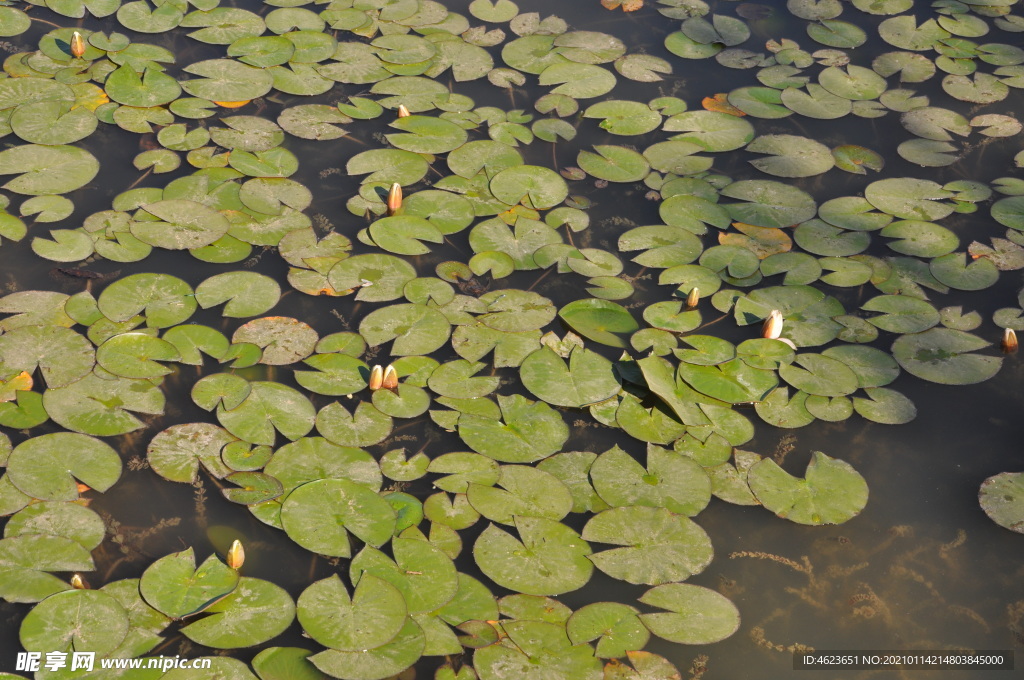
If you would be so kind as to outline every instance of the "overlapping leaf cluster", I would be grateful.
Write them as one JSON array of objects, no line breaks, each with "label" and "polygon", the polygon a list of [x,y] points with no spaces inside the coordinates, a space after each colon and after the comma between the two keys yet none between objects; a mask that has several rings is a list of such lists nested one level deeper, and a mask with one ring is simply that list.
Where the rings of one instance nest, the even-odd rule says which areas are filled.
[{"label": "overlapping leaf cluster", "polygon": [[[197,644],[224,649],[264,645],[297,621],[319,649],[268,647],[251,664],[217,657],[218,677],[381,679],[398,674],[425,656],[468,655],[437,678],[673,678],[669,661],[642,651],[651,634],[686,645],[715,642],[737,630],[740,614],[724,596],[685,581],[712,562],[712,540],[694,520],[714,496],[806,524],[843,523],[865,507],[867,484],[848,464],[817,452],[802,479],[741,447],[754,437],[754,418],[784,429],[859,416],[879,423],[904,424],[917,414],[911,400],[890,387],[902,372],[951,386],[980,382],[1000,370],[978,313],[936,303],[951,290],[978,292],[1024,264],[1024,184],[1020,181],[885,176],[848,195],[818,200],[804,179],[833,171],[882,172],[886,158],[852,138],[832,147],[770,120],[898,117],[908,137],[896,150],[904,160],[934,169],[950,165],[994,139],[1016,140],[1021,124],[1002,111],[961,113],[958,100],[982,106],[1020,97],[1024,51],[1009,44],[1024,25],[1008,3],[936,3],[936,18],[919,23],[909,2],[789,1],[796,22],[783,22],[765,52],[752,51],[751,26],[771,18],[752,5],[712,7],[698,0],[662,0],[636,15],[677,27],[664,40],[671,60],[630,50],[621,39],[520,10],[511,0],[473,0],[466,16],[431,0],[280,1],[249,9],[183,1],[32,2],[65,17],[103,17],[153,42],[85,29],[86,51],[71,55],[72,28],[58,28],[5,61],[0,87],[0,126],[15,142],[0,153],[4,190],[0,253],[12,253],[36,223],[66,223],[27,242],[37,256],[57,263],[112,260],[132,271],[94,292],[20,291],[0,298],[0,398],[1,513],[9,516],[0,545],[0,597],[37,604],[21,626],[25,649],[93,651],[106,658],[145,655],[159,646],[171,621],[194,618],[179,630]],[[75,483],[104,492],[121,477],[121,458],[104,440],[158,424],[165,411],[164,378],[188,365],[199,369],[190,397],[210,418],[164,428],[148,439],[147,458],[154,472],[173,482],[224,479],[224,495],[310,552],[344,560],[338,575],[310,584],[296,599],[271,582],[240,576],[213,556],[197,567],[191,549],[156,560],[139,578],[79,591],[51,572],[89,571],[105,530]],[[341,228],[315,226],[292,137],[334,148],[386,119],[389,131],[345,159],[346,172],[363,179]],[[134,159],[139,172],[174,175],[170,182],[125,187],[104,210],[81,216],[75,204],[101,171],[97,138],[112,126],[156,139]],[[654,84],[695,60],[714,58],[718,68],[756,69],[757,86],[631,101],[612,94],[623,80]],[[341,311],[351,327],[324,335],[288,313],[278,281],[237,266],[259,248],[272,248],[288,265],[289,287]],[[591,224],[588,180],[622,201],[644,192],[658,201],[659,224]],[[595,568],[611,577],[650,588],[633,605],[601,601],[573,611],[551,597],[585,587]],[[415,419],[458,435],[466,451],[389,448],[396,421]],[[532,111],[478,105],[458,84],[485,78],[494,88],[541,87]],[[571,451],[569,415],[623,431],[630,450]],[[197,284],[139,265],[155,248],[224,268]],[[182,64],[159,35],[171,31],[212,47],[203,60]],[[368,390],[372,362],[388,356],[401,380],[396,389]],[[502,597],[458,567],[464,536],[473,536],[472,559],[488,581],[515,594]],[[855,11],[893,50],[862,57],[866,30],[837,16]],[[29,13],[0,6],[0,36],[28,31]],[[942,70],[946,109],[910,89]],[[1024,331],[1024,301],[995,313],[996,325]],[[574,167],[540,165],[549,144],[573,148]],[[756,329],[776,309],[783,317],[782,339],[762,338]],[[753,171],[717,172],[743,150],[754,153]],[[223,305],[220,329],[193,322],[193,314]],[[714,310],[731,321],[727,339],[704,329]],[[401,208],[390,213],[385,201],[393,183],[406,188]],[[804,27],[815,51],[780,35]],[[151,677],[199,678],[210,672],[178,669]],[[332,106],[321,94],[365,88]],[[974,41],[993,30],[1008,33],[1008,43]],[[598,143],[573,147],[579,131]],[[563,520],[585,512],[578,531]],[[256,110],[272,103],[275,121]]]}]

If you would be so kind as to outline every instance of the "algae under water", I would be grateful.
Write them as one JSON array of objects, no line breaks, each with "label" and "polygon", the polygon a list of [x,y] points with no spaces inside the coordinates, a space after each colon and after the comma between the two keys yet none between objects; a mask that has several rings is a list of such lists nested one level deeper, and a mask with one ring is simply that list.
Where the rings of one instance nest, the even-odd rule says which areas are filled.
[{"label": "algae under water", "polygon": [[[213,670],[38,671],[34,678],[440,678],[564,678],[793,677],[792,654],[807,649],[1012,650],[1024,644],[1023,537],[994,523],[978,505],[979,486],[994,474],[1023,470],[1019,356],[998,351],[1004,329],[1024,331],[1024,156],[1020,118],[1024,20],[1016,3],[796,0],[786,2],[452,0],[76,1],[7,3],[0,10],[5,79],[0,79],[1,174],[0,317],[0,677],[16,677],[17,652],[94,652],[99,659],[211,655]],[[1009,528],[1024,516],[1010,480],[984,509]],[[818,677],[911,677],[913,671],[815,671]],[[399,385],[381,389],[372,371],[392,366]],[[783,325],[762,338],[762,321],[779,315]]]}]

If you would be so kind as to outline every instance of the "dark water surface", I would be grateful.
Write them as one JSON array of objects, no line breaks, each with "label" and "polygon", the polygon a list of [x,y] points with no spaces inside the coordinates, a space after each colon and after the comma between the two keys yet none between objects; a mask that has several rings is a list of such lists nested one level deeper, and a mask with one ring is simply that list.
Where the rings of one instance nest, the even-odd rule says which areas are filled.
[{"label": "dark water surface", "polygon": [[[667,656],[686,675],[697,655],[706,655],[707,678],[973,678],[980,672],[792,671],[793,645],[825,649],[1024,649],[1024,537],[997,526],[980,509],[977,499],[980,482],[998,472],[1024,470],[1024,412],[1020,387],[1024,371],[1019,355],[1011,355],[995,378],[976,386],[950,387],[926,383],[904,373],[893,386],[917,404],[918,418],[906,426],[876,425],[856,416],[840,424],[818,421],[797,431],[773,428],[752,415],[757,436],[741,448],[772,456],[799,475],[815,450],[849,462],[867,479],[871,498],[863,514],[841,526],[805,527],[777,518],[762,508],[733,506],[715,499],[697,520],[714,541],[716,560],[691,582],[719,590],[734,601],[742,614],[741,630],[724,642],[692,649],[652,639],[647,649]],[[244,573],[280,584],[295,597],[314,580],[334,574],[337,562],[313,556],[223,497],[207,477],[203,488],[167,483],[142,464],[150,437],[172,424],[210,419],[187,395],[199,372],[180,366],[167,380],[168,411],[147,429],[111,440],[127,463],[121,482],[90,505],[111,523],[111,535],[94,554],[98,571],[85,576],[96,585],[139,575],[156,557],[192,546],[200,558],[242,536],[248,555]],[[753,71],[728,71],[709,61],[683,61],[665,51],[663,39],[680,24],[647,9],[630,16],[603,11],[596,0],[519,0],[520,10],[558,14],[574,29],[605,31],[672,63],[676,74],[655,85],[621,80],[614,97],[645,101],[664,94],[679,96],[696,109],[702,97],[756,83]],[[948,168],[921,170],[891,152],[906,137],[892,113],[881,119],[752,121],[758,133],[803,134],[828,144],[862,144],[886,154],[886,176],[915,176],[944,182],[963,177],[985,182],[1005,174],[1015,145],[997,143]],[[366,222],[347,213],[345,202],[360,186],[342,170],[348,157],[365,149],[358,138],[316,143],[289,137],[284,144],[302,160],[297,178],[315,193],[308,215],[317,214],[351,239]],[[130,161],[139,151],[139,136],[103,125],[82,143],[102,161],[101,178],[77,194],[75,219],[109,207],[110,199],[139,179]],[[270,248],[251,269],[276,277],[289,292],[270,314],[297,317],[325,334],[357,326],[360,316],[375,308],[346,299],[310,298],[289,288],[286,263]],[[657,224],[657,206],[633,186],[588,187],[578,191],[593,200],[591,229],[579,237],[614,247],[620,217],[642,224]],[[6,290],[81,291],[85,281],[63,278],[31,252],[28,239],[0,248],[0,285]],[[937,307],[961,304],[987,319],[977,333],[996,342],[1000,331],[990,322],[993,310],[1013,304],[1022,282],[1020,272],[1004,272],[998,285],[981,293],[933,295]],[[157,250],[146,261],[127,265],[98,260],[88,266],[98,272],[164,271],[193,285],[228,268]],[[429,420],[410,425],[373,451],[428,445],[432,455],[465,448],[454,434],[438,433]],[[596,573],[587,588],[557,598],[574,608],[602,599],[631,602],[644,591]],[[858,195],[874,178],[835,172],[795,182],[822,202],[837,195]],[[603,451],[616,441],[638,453],[639,443],[620,432],[596,426],[575,428],[565,450]],[[0,670],[13,671],[18,627],[29,606],[0,603]],[[649,138],[614,138],[581,131],[580,136],[553,149],[558,166],[573,165],[578,149],[597,143],[649,145]],[[755,42],[789,37],[814,50],[800,20],[775,18],[754,24]],[[333,103],[360,91],[340,84],[324,96],[306,99],[275,94],[265,114],[275,119],[281,103]],[[745,163],[752,155],[736,152],[717,157],[715,170],[737,179],[765,177]],[[479,104],[509,107],[509,95],[490,86],[470,83],[457,86]],[[209,651],[170,631],[159,653],[198,656]],[[195,43],[174,32],[181,63],[194,62],[220,49]],[[218,310],[199,311],[191,322],[206,323],[229,334],[238,322],[221,320]],[[538,290],[560,306],[578,296],[567,283]],[[831,289],[849,310],[875,292]],[[882,50],[875,39],[853,52],[855,63],[866,65]],[[416,265],[422,274],[437,262],[466,256],[439,249]],[[534,143],[525,160],[550,165],[550,145]],[[297,623],[273,645],[308,645]],[[530,109],[537,93],[527,87],[513,93],[514,106]],[[184,164],[177,173],[143,179],[139,186],[159,186],[192,170]],[[715,328],[731,341],[749,337],[751,331],[724,323]],[[360,136],[386,130],[386,117],[359,123]],[[507,287],[526,287],[543,272],[524,272],[511,277]],[[841,18],[871,27],[881,20],[851,10]],[[999,106],[1010,112],[1024,109],[1019,89]],[[261,366],[240,372],[251,380],[269,376],[275,369]],[[942,223],[955,229],[980,218],[954,215]],[[423,499],[432,491],[421,480],[405,490]],[[462,570],[479,575],[466,550],[457,563]],[[432,677],[435,660],[421,662],[418,678]],[[735,15],[735,3],[717,2],[712,11]],[[140,41],[161,44],[168,36],[132,36]],[[1021,677],[1012,672],[985,672],[983,678]],[[261,2],[229,3],[266,13]],[[989,39],[1011,43],[1018,34],[999,33]],[[444,4],[463,13],[466,0],[450,0]],[[27,33],[15,39],[27,47],[38,39]],[[886,254],[885,246],[877,242],[869,253]],[[89,19],[86,28],[103,28],[105,23]],[[786,17],[782,2],[767,4]],[[236,656],[248,661],[255,652],[242,650]],[[626,274],[638,274],[639,267],[628,262]],[[934,78],[917,89],[939,88]],[[209,360],[203,373],[217,370]]]}]

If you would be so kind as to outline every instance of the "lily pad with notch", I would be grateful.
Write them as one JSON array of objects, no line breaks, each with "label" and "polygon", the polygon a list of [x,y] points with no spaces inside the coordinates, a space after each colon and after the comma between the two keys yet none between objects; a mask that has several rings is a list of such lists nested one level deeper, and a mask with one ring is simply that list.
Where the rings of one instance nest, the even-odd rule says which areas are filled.
[{"label": "lily pad with notch", "polygon": [[588,582],[593,570],[593,565],[588,558],[593,550],[574,530],[554,520],[536,517],[517,517],[514,522],[522,540],[492,525],[488,526],[476,541],[474,548],[474,558],[483,573],[500,586],[522,593],[538,595],[553,595],[579,589]]},{"label": "lily pad with notch", "polygon": [[[312,481],[299,486],[286,497],[281,510],[281,521],[290,538],[306,549],[319,554],[348,558],[351,554],[349,532],[371,545],[380,546],[388,542],[393,534],[396,520],[395,511],[387,501],[370,489],[347,479],[333,478]],[[331,518],[326,524],[324,518]]]},{"label": "lily pad with notch", "polygon": [[768,509],[780,517],[801,524],[815,525],[844,523],[859,514],[866,505],[868,498],[868,486],[863,477],[849,464],[815,451],[803,479],[794,477],[781,468],[770,458],[763,459],[748,470],[747,476],[748,484],[759,501]]},{"label": "lily pad with notch", "polygon": [[634,506],[661,507],[678,514],[694,516],[706,507],[711,498],[710,481],[702,467],[692,459],[654,445],[649,445],[646,468],[619,447],[615,446],[601,454],[592,465],[590,472],[594,487],[601,498],[612,507]]},{"label": "lily pad with notch", "polygon": [[682,581],[702,571],[710,564],[713,553],[711,542],[705,531],[687,517],[674,514],[666,509],[637,506],[612,508],[594,516],[583,529],[582,537],[589,542],[626,546],[595,553],[589,557],[600,570],[613,577],[635,584],[659,585],[665,583]]},{"label": "lily pad with notch", "polygon": [[164,556],[147,567],[140,580],[140,592],[148,604],[167,616],[176,619],[184,618],[201,612],[234,591],[240,582],[238,572],[228,567],[213,554],[196,569],[193,549],[189,548],[184,551]]}]

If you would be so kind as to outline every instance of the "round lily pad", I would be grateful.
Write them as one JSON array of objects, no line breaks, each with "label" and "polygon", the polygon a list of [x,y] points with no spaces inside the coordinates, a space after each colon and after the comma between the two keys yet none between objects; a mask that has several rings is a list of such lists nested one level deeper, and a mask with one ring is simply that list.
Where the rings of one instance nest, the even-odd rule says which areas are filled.
[{"label": "round lily pad", "polygon": [[1019,533],[1024,532],[1024,509],[1022,509],[1022,498],[1024,498],[1024,473],[1004,472],[988,478],[981,485],[979,496],[979,502],[982,508],[991,519],[1001,526]]},{"label": "round lily pad", "polygon": [[976,354],[971,353],[990,345],[978,336],[966,332],[948,328],[932,328],[920,333],[902,336],[893,343],[892,350],[894,358],[899,362],[901,367],[917,377],[937,383],[957,385],[972,384],[986,380],[997,373],[1002,363],[1002,357]]},{"label": "round lily pad", "polygon": [[484,530],[474,545],[474,558],[484,574],[500,585],[518,592],[539,595],[552,595],[579,589],[589,581],[594,566],[586,557],[591,554],[591,548],[574,530],[554,520],[536,517],[519,517],[514,520],[521,540],[493,525]]},{"label": "round lily pad", "polygon": [[800,524],[840,524],[856,516],[865,507],[868,497],[868,489],[864,478],[845,461],[831,458],[820,452],[814,452],[803,479],[794,477],[781,468],[770,458],[763,459],[748,470],[747,479],[751,489],[761,503],[778,516]]},{"label": "round lily pad", "polygon": [[737,608],[728,598],[713,590],[699,586],[687,584],[663,584],[650,589],[640,598],[640,602],[668,611],[640,615],[640,619],[651,632],[664,639],[683,644],[709,644],[727,638],[739,629],[740,617]]}]

